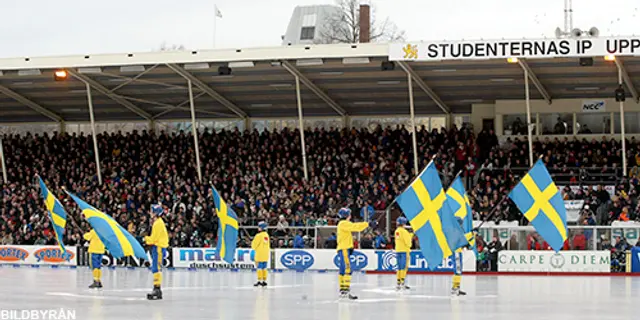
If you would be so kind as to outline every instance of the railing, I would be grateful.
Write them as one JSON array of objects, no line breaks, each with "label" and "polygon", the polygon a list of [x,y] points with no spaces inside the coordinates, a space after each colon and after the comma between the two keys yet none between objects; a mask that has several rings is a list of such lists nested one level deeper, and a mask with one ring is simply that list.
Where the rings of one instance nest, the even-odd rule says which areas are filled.
[{"label": "railing", "polygon": [[[629,246],[634,246],[638,241],[640,233],[640,225],[636,227],[588,226],[569,226],[565,250],[607,250],[620,244],[618,242],[626,241]],[[483,227],[479,230],[477,239],[488,244],[495,238],[499,239],[504,249],[509,250],[548,250],[543,247],[544,241],[535,231],[532,226],[501,226],[497,226]]]},{"label": "railing", "polygon": [[[556,185],[586,185],[609,184],[616,184],[622,176],[622,168],[589,168],[567,167],[567,169],[560,169],[548,168],[549,171],[553,178]],[[510,168],[502,168],[484,169],[478,170],[474,176],[465,176],[467,179],[467,188],[470,189],[477,184],[480,177],[483,172],[492,176],[513,174],[516,178],[520,178],[528,172],[529,168],[519,167],[512,167]],[[575,181],[571,180],[575,177]]]}]

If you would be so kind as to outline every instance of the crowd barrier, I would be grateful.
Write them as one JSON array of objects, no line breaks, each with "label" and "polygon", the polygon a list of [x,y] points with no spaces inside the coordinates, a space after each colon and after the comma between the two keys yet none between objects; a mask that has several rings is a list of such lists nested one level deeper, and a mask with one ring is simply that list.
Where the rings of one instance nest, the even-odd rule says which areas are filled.
[{"label": "crowd barrier", "polygon": [[[540,274],[560,273],[573,274],[611,274],[612,258],[609,250],[593,251],[561,251],[557,253],[550,251],[503,250],[497,253],[497,272],[507,274],[511,273]],[[88,265],[88,255],[86,247],[67,247],[67,252],[62,254],[58,246],[0,246],[0,265],[12,265],[16,266],[27,265],[38,266],[43,265],[76,267]],[[168,268],[205,269],[254,269],[254,250],[244,248],[236,249],[235,263],[229,264],[216,257],[216,248],[171,248],[163,262],[163,266]],[[268,269],[300,271],[337,271],[339,257],[334,249],[274,249],[268,264]],[[351,260],[351,267],[354,272],[388,273],[396,271],[397,263],[394,250],[354,250]],[[446,259],[433,270],[428,270],[427,262],[419,251],[412,251],[409,255],[409,271],[415,273],[434,272],[449,273],[453,271],[452,260]],[[148,260],[133,258],[115,259],[108,253],[103,256],[102,264],[106,267],[149,267],[150,255]],[[640,274],[640,247],[633,247],[627,254],[627,272]],[[462,266],[464,272],[482,274],[477,269],[477,259],[473,251],[467,250],[462,253]]]}]

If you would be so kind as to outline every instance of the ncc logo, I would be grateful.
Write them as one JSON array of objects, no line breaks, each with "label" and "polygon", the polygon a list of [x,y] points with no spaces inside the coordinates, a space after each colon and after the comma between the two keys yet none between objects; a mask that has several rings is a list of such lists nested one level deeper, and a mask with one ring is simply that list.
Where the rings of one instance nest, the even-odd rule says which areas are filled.
[{"label": "ncc logo", "polygon": [[281,258],[281,262],[285,268],[299,271],[303,271],[309,269],[314,263],[314,259],[313,255],[305,251],[301,250],[295,250],[286,252]]},{"label": "ncc logo", "polygon": [[[354,271],[359,271],[364,269],[368,264],[368,257],[364,254],[363,253],[358,251],[354,251],[350,257],[351,266],[351,270]],[[339,267],[339,263],[342,258],[340,254],[336,254],[334,258],[334,263],[336,267]]]}]

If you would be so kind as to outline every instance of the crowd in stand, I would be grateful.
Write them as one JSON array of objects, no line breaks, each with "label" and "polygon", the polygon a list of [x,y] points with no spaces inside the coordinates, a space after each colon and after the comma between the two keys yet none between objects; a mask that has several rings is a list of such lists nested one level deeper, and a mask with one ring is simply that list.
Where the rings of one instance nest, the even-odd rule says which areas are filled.
[{"label": "crowd in stand", "polygon": [[[204,184],[198,182],[192,136],[183,132],[173,134],[146,132],[100,134],[98,138],[103,184],[98,183],[91,137],[83,134],[5,135],[3,141],[9,181],[2,184],[2,205],[0,209],[0,242],[6,244],[53,244],[55,240],[38,190],[34,182],[34,175],[39,174],[64,203],[71,216],[64,239],[69,244],[82,244],[81,234],[89,229],[72,201],[68,201],[61,191],[63,186],[96,207],[110,214],[136,237],[142,237],[150,232],[148,213],[151,203],[162,203],[170,213],[166,217],[172,246],[214,246],[217,223],[209,193],[210,182],[237,213],[243,226],[253,226],[263,219],[276,229],[276,246],[293,246],[297,239],[290,227],[335,225],[337,209],[345,206],[364,216],[386,208],[413,178],[411,133],[403,127],[374,129],[316,129],[305,132],[309,180],[304,180],[299,131],[286,129],[278,132],[229,130],[220,132],[204,131],[200,133],[200,151]],[[447,184],[460,170],[468,180],[470,199],[477,219],[521,221],[523,216],[505,196],[529,166],[526,140],[508,139],[501,145],[493,131],[481,131],[477,138],[468,127],[448,131],[419,129],[417,136],[420,167],[424,167],[432,158]],[[634,139],[628,142],[631,169],[629,179],[619,180],[621,154],[619,142],[602,139],[590,141],[573,139],[533,141],[534,149],[557,176],[557,183],[566,185],[586,182],[617,186],[613,196],[603,190],[565,190],[566,199],[584,199],[588,205],[580,219],[579,224],[608,224],[613,221],[639,219],[638,187],[640,156],[636,156],[638,144]],[[248,243],[250,234],[243,232],[241,240]],[[305,237],[305,245],[313,245],[313,240]],[[371,235],[364,240],[372,242],[375,236]]]}]

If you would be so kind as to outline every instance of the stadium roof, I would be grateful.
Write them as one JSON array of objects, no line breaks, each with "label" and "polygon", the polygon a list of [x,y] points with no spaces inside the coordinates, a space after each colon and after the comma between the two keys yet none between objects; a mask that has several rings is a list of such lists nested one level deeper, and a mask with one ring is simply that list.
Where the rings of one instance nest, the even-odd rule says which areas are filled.
[{"label": "stadium roof", "polygon": [[[331,116],[396,115],[409,113],[408,82],[406,69],[414,73],[414,90],[416,114],[470,113],[472,104],[524,98],[523,69],[517,64],[509,64],[505,59],[483,60],[461,60],[426,62],[396,62],[393,70],[382,71],[381,63],[388,60],[389,48],[388,44],[359,44],[355,45],[322,45],[245,49],[114,54],[0,59],[0,123],[20,122],[89,121],[85,80],[91,85],[96,121],[190,119],[187,77],[193,84],[197,118],[289,117],[298,115],[294,73],[300,77],[304,116]],[[617,86],[618,74],[615,64],[596,57],[593,66],[580,67],[577,58],[528,59],[525,63],[539,81],[531,81],[531,99],[599,98],[611,98]],[[640,87],[640,57],[624,57],[621,61],[633,87]],[[64,67],[71,75],[67,81],[54,81],[54,70]],[[232,75],[222,76],[217,72],[221,66],[230,66]]]}]

